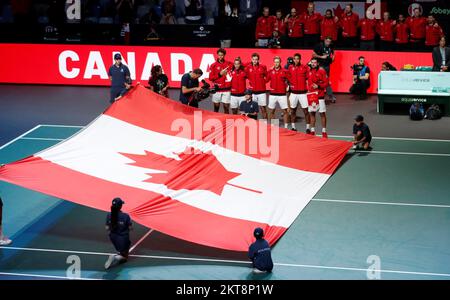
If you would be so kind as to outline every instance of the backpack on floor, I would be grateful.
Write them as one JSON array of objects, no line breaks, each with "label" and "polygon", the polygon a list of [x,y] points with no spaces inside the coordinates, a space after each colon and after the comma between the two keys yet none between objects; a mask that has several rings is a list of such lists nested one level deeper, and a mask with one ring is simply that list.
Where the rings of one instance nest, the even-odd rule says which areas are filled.
[{"label": "backpack on floor", "polygon": [[413,103],[415,104],[412,104],[409,111],[409,115],[411,120],[423,120],[425,113],[424,115],[424,110],[422,104],[418,103]]},{"label": "backpack on floor", "polygon": [[441,111],[438,105],[436,104],[432,104],[427,110],[426,114],[426,118],[430,120],[436,120],[441,118],[442,116]]}]

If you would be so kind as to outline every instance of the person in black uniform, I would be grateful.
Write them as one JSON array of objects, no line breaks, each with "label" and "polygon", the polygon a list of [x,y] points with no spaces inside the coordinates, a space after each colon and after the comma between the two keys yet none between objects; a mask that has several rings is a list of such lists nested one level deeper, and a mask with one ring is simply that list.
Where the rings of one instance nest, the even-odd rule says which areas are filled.
[{"label": "person in black uniform", "polygon": [[258,115],[259,108],[258,103],[252,100],[252,90],[248,89],[245,92],[245,101],[242,101],[240,105],[240,114],[243,115],[247,116],[256,120]]},{"label": "person in black uniform", "polygon": [[198,101],[192,99],[194,92],[198,92],[202,89],[199,85],[199,79],[203,74],[201,69],[197,68],[190,72],[183,75],[181,79],[181,91],[179,97],[180,102],[184,104],[198,108]]},{"label": "person in black uniform", "polygon": [[122,63],[122,56],[117,52],[114,56],[115,63],[110,67],[108,74],[111,81],[110,99],[110,103],[112,103],[121,97],[130,89],[131,85],[131,81],[130,72],[127,66]]},{"label": "person in black uniform", "polygon": [[[316,58],[318,61],[320,66],[325,69],[326,72],[329,78],[330,76],[330,65],[334,62],[335,58],[334,51],[332,44],[332,37],[326,37],[323,42],[316,45],[313,51],[313,58]],[[326,100],[330,100],[334,103],[336,102],[336,98],[334,95],[330,84],[327,86],[326,91],[328,99]]]},{"label": "person in black uniform", "polygon": [[354,149],[357,149],[361,147],[365,150],[371,150],[370,144],[372,139],[372,136],[370,130],[368,126],[364,121],[364,117],[361,115],[359,115],[355,117],[355,125],[354,123],[353,128],[354,140],[353,138]]},{"label": "person in black uniform", "polygon": [[132,222],[130,216],[127,214],[122,212],[121,209],[125,202],[120,198],[114,198],[112,202],[111,212],[107,214],[106,223],[106,228],[109,232],[109,237],[115,248],[118,252],[118,254],[110,256],[105,264],[105,269],[108,269],[112,266],[118,263],[122,263],[128,260],[130,246],[131,244],[129,233],[132,228]]},{"label": "person in black uniform", "polygon": [[264,233],[263,229],[258,227],[254,231],[254,236],[257,240],[249,246],[248,257],[252,261],[253,265],[253,273],[262,273],[271,272],[273,268],[273,263],[271,255],[271,251],[269,243],[264,239]]},{"label": "person in black uniform", "polygon": [[2,228],[2,213],[3,203],[1,197],[0,198],[0,246],[4,246],[8,245],[12,243],[12,241],[5,236],[4,236]]}]

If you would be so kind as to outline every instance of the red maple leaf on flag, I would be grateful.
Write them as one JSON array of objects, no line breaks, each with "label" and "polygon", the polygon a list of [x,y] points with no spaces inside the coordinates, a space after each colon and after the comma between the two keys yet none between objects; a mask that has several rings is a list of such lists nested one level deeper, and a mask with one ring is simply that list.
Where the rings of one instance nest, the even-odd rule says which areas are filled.
[{"label": "red maple leaf on flag", "polygon": [[[228,181],[242,174],[233,172],[228,171],[217,159],[210,151],[205,152],[189,147],[183,153],[175,153],[179,158],[179,160],[147,151],[143,155],[135,154],[119,153],[135,162],[129,164],[130,165],[164,171],[166,173],[148,173],[151,177],[144,181],[149,182],[163,184],[173,190],[187,189],[190,190],[208,190],[220,196],[226,184],[233,185],[228,183]],[[237,186],[237,187],[256,192],[257,191]]]}]

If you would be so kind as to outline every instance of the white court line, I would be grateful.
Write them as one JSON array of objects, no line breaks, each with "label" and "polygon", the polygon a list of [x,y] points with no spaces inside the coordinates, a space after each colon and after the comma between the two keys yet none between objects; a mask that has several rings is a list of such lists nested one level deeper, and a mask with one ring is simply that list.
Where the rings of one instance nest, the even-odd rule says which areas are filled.
[{"label": "white court line", "polygon": [[130,248],[129,253],[131,253],[144,239],[154,231],[155,230],[151,229],[139,240]]},{"label": "white court line", "polygon": [[[387,137],[372,137],[372,139],[385,140],[394,140],[411,141],[438,142],[450,142],[450,140],[440,139],[430,139],[412,138],[405,138]],[[329,137],[342,138],[353,138],[353,136],[334,135],[329,135]],[[320,136],[322,135],[317,135]]]},{"label": "white court line", "polygon": [[428,204],[415,203],[395,202],[388,202],[366,201],[356,201],[348,200],[326,199],[314,198],[310,201],[325,202],[347,203],[360,204],[368,204],[383,205],[404,206],[428,207],[437,208],[450,208],[450,205]]},{"label": "white court line", "polygon": [[10,141],[0,147],[0,150],[4,148],[13,143],[22,138],[26,135],[32,132],[42,126],[40,125],[38,125],[36,126],[22,134]]},{"label": "white court line", "polygon": [[[207,262],[228,263],[250,265],[252,264],[248,261],[230,260],[213,259],[199,258],[179,257],[163,256],[141,255],[130,255],[130,257],[153,259],[162,259],[173,260],[192,261]],[[13,250],[33,251],[44,252],[70,253],[74,254],[105,255],[112,255],[112,253],[93,252],[81,251],[58,250],[54,249],[25,248],[16,247],[0,247],[0,249]],[[277,266],[292,267],[305,268],[326,269],[341,270],[358,271],[367,272],[368,269],[347,267],[329,266],[299,264],[277,263],[273,264]],[[407,271],[389,270],[372,270],[371,268],[370,272],[391,273],[401,274],[420,275],[427,276],[450,277],[450,274],[444,273],[418,272]]]},{"label": "white court line", "polygon": [[[440,139],[427,139],[415,138],[411,138],[383,137],[372,137],[372,139],[387,140],[397,140],[414,141],[418,141],[439,142],[450,142],[450,140]],[[79,128],[84,128],[85,126],[64,125],[46,124],[42,124],[39,126],[46,127],[60,127]],[[344,138],[353,138],[353,136],[335,135],[329,135],[329,137]],[[322,135],[318,135],[316,136],[320,136]]]},{"label": "white court line", "polygon": [[83,277],[75,278],[71,278],[63,276],[47,275],[36,274],[18,273],[0,272],[0,275],[17,276],[33,277],[44,278],[62,279],[69,280],[101,280],[103,279],[89,278],[81,278]]},{"label": "white court line", "polygon": [[382,151],[372,151],[374,150],[368,151],[355,150],[351,150],[347,153],[351,153],[353,152],[357,153],[374,154],[384,154],[403,155],[407,155],[426,156],[435,156],[450,157],[450,153],[427,153],[407,152],[402,152]]},{"label": "white court line", "polygon": [[56,141],[61,141],[66,139],[50,138],[45,138],[29,137],[22,137],[19,139],[26,140],[41,140]]},{"label": "white court line", "polygon": [[85,126],[69,125],[62,125],[46,124],[39,124],[43,127],[54,127],[71,128],[84,128]]}]

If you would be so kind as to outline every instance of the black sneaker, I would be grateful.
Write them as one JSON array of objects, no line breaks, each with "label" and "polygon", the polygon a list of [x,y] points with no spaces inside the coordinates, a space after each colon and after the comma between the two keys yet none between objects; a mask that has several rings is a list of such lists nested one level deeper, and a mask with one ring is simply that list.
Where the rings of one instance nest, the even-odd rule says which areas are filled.
[{"label": "black sneaker", "polygon": [[295,128],[291,128],[292,131],[297,131],[297,129]]},{"label": "black sneaker", "polygon": [[310,129],[306,129],[306,134],[311,134],[311,130]]}]

